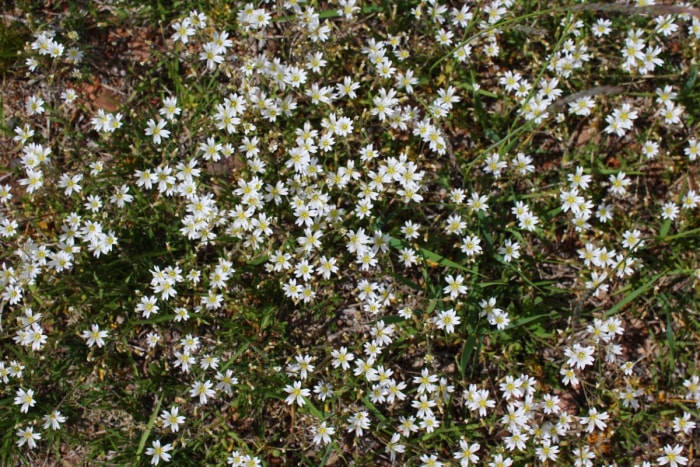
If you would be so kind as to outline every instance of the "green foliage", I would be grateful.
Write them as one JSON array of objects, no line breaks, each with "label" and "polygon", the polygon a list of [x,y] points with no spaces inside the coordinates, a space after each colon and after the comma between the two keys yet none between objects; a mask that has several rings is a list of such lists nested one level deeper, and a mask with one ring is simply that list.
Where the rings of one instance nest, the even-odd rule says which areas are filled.
[{"label": "green foliage", "polygon": [[[698,118],[696,9],[691,6],[482,1],[461,12],[438,2],[367,1],[346,12],[338,2],[253,2],[159,0],[149,3],[122,0],[118,2],[19,2],[16,22],[0,27],[0,68],[11,92],[3,93],[2,126],[8,154],[1,160],[0,207],[0,432],[0,465],[148,465],[153,461],[182,465],[269,465],[456,465],[459,452],[476,445],[481,463],[573,464],[582,451],[622,464],[660,463],[675,448],[686,456],[700,448],[693,431],[678,424],[698,419],[698,207],[696,182]],[[67,418],[56,431],[44,423],[54,410]],[[626,58],[638,48],[662,60]],[[30,427],[42,438],[28,441],[17,433]],[[560,451],[545,461],[541,450],[550,444]],[[185,421],[169,422],[167,412],[177,409]],[[347,78],[358,87],[341,93]],[[664,33],[668,19],[679,29]],[[33,403],[20,400],[31,388]],[[210,51],[217,38],[225,50]],[[576,107],[590,97],[590,110]]]},{"label": "green foliage", "polygon": [[17,21],[12,22],[2,21],[0,24],[0,74],[4,80],[6,75],[12,68],[15,63],[20,59],[23,48],[29,36],[29,32],[24,23]]}]

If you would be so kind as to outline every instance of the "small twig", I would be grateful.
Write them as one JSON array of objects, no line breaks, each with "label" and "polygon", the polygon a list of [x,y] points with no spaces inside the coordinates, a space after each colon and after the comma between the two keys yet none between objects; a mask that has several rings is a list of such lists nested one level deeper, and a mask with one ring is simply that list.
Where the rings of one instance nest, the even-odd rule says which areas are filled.
[{"label": "small twig", "polygon": [[28,26],[29,26],[29,24],[27,20],[23,18],[16,17],[11,15],[4,14],[0,14],[0,18],[1,17],[5,20],[7,20],[15,22],[20,22]]},{"label": "small twig", "polygon": [[112,86],[102,83],[100,83],[100,86],[113,92],[117,94],[119,94],[125,96],[126,94],[125,92],[118,89]]},{"label": "small twig", "polygon": [[591,3],[587,4],[574,5],[569,7],[572,11],[582,10],[587,11],[597,11],[623,13],[648,13],[657,15],[670,14],[688,14],[696,17],[700,17],[700,9],[681,5],[653,5],[643,6],[616,4]]},{"label": "small twig", "polygon": [[598,86],[582,91],[578,92],[556,100],[551,104],[547,110],[547,112],[551,112],[576,100],[583,97],[598,95],[615,94],[621,93],[625,88],[621,86],[603,85],[605,86]]}]

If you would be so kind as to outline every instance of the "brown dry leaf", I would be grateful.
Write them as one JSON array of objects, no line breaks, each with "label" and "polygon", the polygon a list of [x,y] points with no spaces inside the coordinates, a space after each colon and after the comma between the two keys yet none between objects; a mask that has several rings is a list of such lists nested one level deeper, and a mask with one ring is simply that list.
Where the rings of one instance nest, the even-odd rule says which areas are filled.
[{"label": "brown dry leaf", "polygon": [[102,109],[107,112],[115,112],[122,106],[117,93],[101,84],[97,78],[91,83],[82,84],[82,89],[78,89],[79,93],[84,96],[86,105],[92,110]]},{"label": "brown dry leaf", "polygon": [[114,112],[118,110],[121,106],[118,95],[114,92],[104,87],[100,87],[93,97],[92,102],[92,106],[97,109],[101,108],[107,112]]},{"label": "brown dry leaf", "polygon": [[154,40],[157,36],[152,28],[140,27],[132,27],[130,28],[119,28],[109,32],[108,41],[112,46],[112,59],[116,59],[125,60],[132,63],[137,63],[141,65],[149,65],[152,61],[152,52],[155,48]]},{"label": "brown dry leaf", "polygon": [[139,28],[134,32],[133,38],[130,42],[130,50],[131,54],[136,61],[141,64],[149,64],[151,61],[151,51],[153,47],[153,43],[149,37],[151,32],[145,28]]},{"label": "brown dry leaf", "polygon": [[60,452],[61,457],[60,460],[60,465],[63,467],[71,467],[81,465],[85,465],[86,460],[86,456],[83,450],[80,446],[74,448],[70,448],[64,445],[61,445]]},{"label": "brown dry leaf", "polygon": [[591,125],[587,125],[580,131],[576,137],[575,146],[576,148],[584,146],[591,141],[595,144],[599,143],[600,137],[600,133],[595,127]]}]

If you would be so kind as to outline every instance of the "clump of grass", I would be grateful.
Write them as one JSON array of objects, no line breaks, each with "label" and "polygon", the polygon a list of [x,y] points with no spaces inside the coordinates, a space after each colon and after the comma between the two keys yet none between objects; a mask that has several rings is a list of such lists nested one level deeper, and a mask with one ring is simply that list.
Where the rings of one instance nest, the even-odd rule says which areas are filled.
[{"label": "clump of grass", "polygon": [[10,71],[18,60],[26,42],[29,37],[29,31],[24,23],[20,21],[0,21],[0,72],[3,77]]}]

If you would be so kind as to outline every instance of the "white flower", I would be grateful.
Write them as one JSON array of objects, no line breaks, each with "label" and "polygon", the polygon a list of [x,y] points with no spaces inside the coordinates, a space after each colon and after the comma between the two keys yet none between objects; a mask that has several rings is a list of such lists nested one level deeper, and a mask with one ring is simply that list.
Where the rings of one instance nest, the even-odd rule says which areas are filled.
[{"label": "white flower", "polygon": [[461,467],[467,467],[471,463],[477,463],[479,459],[478,455],[475,454],[480,450],[480,445],[476,443],[469,445],[469,443],[463,439],[458,443],[460,444],[459,451],[455,452],[453,456],[455,460],[459,460]]},{"label": "white flower", "polygon": [[600,430],[604,430],[607,425],[605,422],[610,416],[605,412],[598,412],[595,407],[590,409],[587,417],[580,417],[580,423],[583,425],[587,425],[586,431],[590,433],[594,431],[596,427]]},{"label": "white flower", "polygon": [[452,275],[448,275],[445,279],[448,285],[444,287],[444,293],[449,294],[451,298],[456,298],[461,295],[467,292],[467,286],[463,285],[464,279],[462,275],[458,275],[455,277]]},{"label": "white flower", "polygon": [[45,102],[44,100],[37,96],[30,96],[27,100],[26,105],[26,109],[29,115],[33,115],[42,114],[45,112],[44,106]]},{"label": "white flower", "polygon": [[233,376],[233,372],[231,369],[227,369],[224,373],[218,372],[215,378],[219,381],[215,389],[218,391],[222,391],[230,396],[232,393],[231,385],[238,384],[239,382],[237,378]]},{"label": "white flower", "polygon": [[567,362],[569,366],[578,368],[579,369],[583,369],[587,366],[593,364],[594,360],[593,354],[595,350],[593,346],[588,346],[584,347],[577,343],[575,343],[572,347],[565,349],[565,355],[569,358]]},{"label": "white flower", "polygon": [[698,156],[700,156],[700,140],[695,139],[691,139],[688,142],[688,146],[684,150],[684,154],[688,157],[690,161],[695,161]]},{"label": "white flower", "polygon": [[104,338],[108,336],[108,331],[100,330],[98,324],[91,324],[91,330],[83,330],[81,337],[87,341],[88,348],[94,345],[101,348],[105,345]]},{"label": "white flower", "polygon": [[160,440],[156,440],[152,442],[152,447],[146,448],[146,455],[152,456],[151,463],[153,465],[158,465],[159,461],[168,462],[172,456],[168,452],[173,449],[172,445],[170,444],[161,445]]},{"label": "white flower", "polygon": [[26,65],[31,72],[35,71],[39,64],[38,60],[34,57],[28,57],[25,62]]},{"label": "white flower", "polygon": [[348,425],[347,432],[355,432],[356,436],[363,437],[363,430],[369,430],[370,426],[370,421],[368,412],[364,411],[360,411],[348,417]]},{"label": "white flower", "polygon": [[449,334],[454,332],[454,326],[459,325],[461,321],[459,317],[453,309],[449,309],[447,310],[441,311],[435,319],[435,323],[438,329],[445,330],[445,332]]},{"label": "white flower", "polygon": [[122,116],[121,112],[114,115],[110,113],[106,115],[106,122],[103,128],[103,131],[110,133],[121,127],[122,123],[121,123]]},{"label": "white flower", "polygon": [[189,18],[185,18],[182,22],[177,22],[172,25],[172,27],[175,31],[171,37],[174,41],[180,40],[184,44],[188,43],[189,37],[195,34],[195,29],[191,27],[191,22]]},{"label": "white flower", "polygon": [[625,195],[627,191],[627,188],[631,183],[624,172],[620,172],[615,175],[610,174],[609,180],[611,184],[610,190],[614,195],[621,196]]},{"label": "white flower", "polygon": [[530,212],[526,212],[523,216],[518,219],[520,228],[529,231],[534,231],[536,227],[539,222],[539,218]]},{"label": "white flower", "polygon": [[20,412],[23,413],[27,413],[29,408],[32,407],[37,403],[33,396],[34,392],[32,389],[25,390],[21,388],[17,390],[16,395],[14,402],[17,405],[21,405]]},{"label": "white flower", "polygon": [[323,444],[325,445],[331,443],[331,435],[335,434],[335,430],[332,426],[328,426],[326,422],[324,421],[316,427],[314,427],[314,435],[313,442],[316,444]]},{"label": "white flower", "polygon": [[292,405],[295,401],[298,406],[303,406],[305,403],[304,397],[309,397],[311,393],[309,389],[301,387],[301,381],[295,381],[293,385],[289,385],[285,386],[284,391],[288,393],[288,395],[285,401],[287,404]]},{"label": "white flower", "polygon": [[412,240],[418,238],[419,234],[419,230],[420,226],[412,221],[406,221],[403,227],[400,229],[404,236],[407,240]]},{"label": "white flower", "polygon": [[149,119],[147,123],[147,127],[145,130],[145,134],[148,136],[152,136],[154,144],[161,144],[162,139],[167,139],[170,135],[170,131],[165,128],[166,124],[166,120],[160,120],[156,123],[153,119]]},{"label": "white flower", "polygon": [[503,256],[504,262],[509,262],[520,257],[520,246],[518,242],[514,242],[510,239],[505,239],[503,247],[499,248],[498,253]]},{"label": "white flower", "polygon": [[225,49],[214,42],[210,42],[203,45],[203,50],[200,54],[200,60],[206,60],[207,64],[207,69],[214,70],[218,64],[222,63],[224,59],[223,53],[225,53]]},{"label": "white flower", "polygon": [[623,239],[622,243],[623,247],[634,251],[644,245],[644,243],[641,239],[641,233],[636,229],[632,231],[628,230],[623,233]]},{"label": "white flower", "polygon": [[570,385],[574,387],[578,385],[579,381],[573,369],[566,367],[560,370],[560,374],[563,376],[562,380],[565,385]]},{"label": "white flower", "polygon": [[664,465],[668,464],[672,467],[676,467],[680,465],[687,465],[688,459],[681,455],[683,448],[682,446],[677,444],[672,446],[667,444],[663,449],[664,455],[657,458],[658,465]]},{"label": "white flower", "polygon": [[163,102],[163,107],[159,109],[159,114],[168,120],[174,120],[175,116],[181,114],[181,109],[177,105],[177,98],[172,96],[164,99]]},{"label": "white flower", "polygon": [[482,250],[480,245],[481,239],[474,235],[466,235],[460,245],[460,249],[468,256],[473,256],[481,254]]},{"label": "white flower", "polygon": [[594,36],[598,37],[607,36],[611,32],[611,28],[612,22],[607,19],[599,18],[593,26],[592,29]]},{"label": "white flower", "polygon": [[30,426],[22,429],[20,429],[16,432],[16,436],[20,439],[17,440],[17,444],[20,448],[25,444],[27,444],[28,448],[32,449],[36,447],[36,441],[41,439],[41,433],[34,433],[34,428]]},{"label": "white flower", "polygon": [[215,396],[215,392],[212,388],[213,384],[211,381],[207,380],[203,382],[198,381],[193,384],[190,389],[190,394],[192,398],[199,397],[200,404],[206,404],[208,398]]},{"label": "white flower", "polygon": [[674,418],[673,425],[674,431],[678,433],[682,432],[687,435],[690,435],[696,426],[695,422],[690,420],[691,418],[691,414],[687,412],[684,412],[683,416]]},{"label": "white flower", "polygon": [[72,103],[78,96],[77,97],[77,93],[73,88],[69,88],[62,92],[60,97],[67,103]]},{"label": "white flower", "polygon": [[171,432],[178,432],[179,426],[185,422],[185,417],[179,414],[179,409],[177,406],[173,406],[170,410],[171,411],[163,410],[160,416],[164,427],[166,428],[170,428]]},{"label": "white flower", "polygon": [[350,363],[348,363],[354,359],[354,354],[348,352],[346,347],[342,347],[338,350],[333,350],[331,353],[332,359],[333,357],[332,366],[335,368],[342,367],[344,371],[350,368]]},{"label": "white flower", "polygon": [[50,414],[44,415],[43,419],[44,421],[43,428],[46,429],[50,428],[57,431],[60,427],[60,425],[66,421],[66,417],[61,414],[58,410],[53,410]]}]

